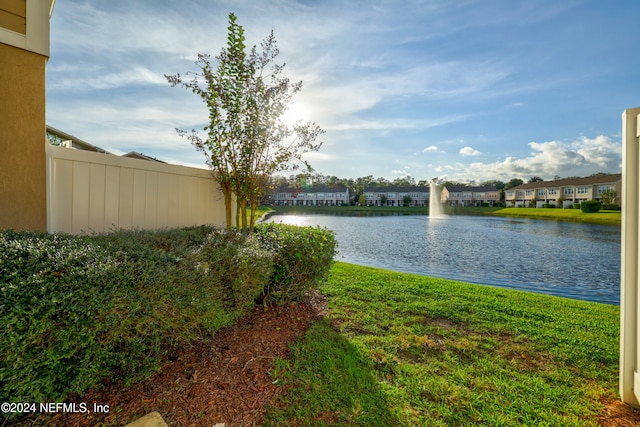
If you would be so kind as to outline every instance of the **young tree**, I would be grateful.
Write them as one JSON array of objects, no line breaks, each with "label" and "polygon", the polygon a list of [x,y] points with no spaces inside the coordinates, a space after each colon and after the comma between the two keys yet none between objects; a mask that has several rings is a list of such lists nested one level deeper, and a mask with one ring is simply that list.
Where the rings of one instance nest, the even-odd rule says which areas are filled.
[{"label": "young tree", "polygon": [[617,197],[617,193],[614,189],[608,189],[601,192],[601,198],[602,206],[606,209],[610,209],[611,207],[616,205]]},{"label": "young tree", "polygon": [[227,45],[216,58],[219,65],[214,69],[209,55],[199,54],[196,64],[201,71],[187,74],[194,76],[190,81],[179,74],[165,76],[172,86],[180,85],[201,97],[209,109],[209,121],[205,129],[208,138],[202,139],[194,129],[190,134],[182,130],[177,130],[181,135],[187,136],[196,149],[203,152],[224,195],[227,229],[232,227],[232,199],[234,192],[236,197],[236,224],[245,231],[253,230],[255,211],[267,189],[270,176],[276,172],[295,169],[302,163],[309,169],[309,165],[302,161],[302,155],[307,152],[319,150],[322,144],[314,142],[323,130],[313,122],[297,123],[291,127],[283,123],[282,116],[289,106],[293,96],[301,90],[302,82],[293,83],[281,74],[285,65],[274,64],[275,59],[279,53],[273,33],[261,44],[262,51],[258,52],[255,45],[247,55],[243,27],[237,24],[235,15],[231,12],[229,19]]}]

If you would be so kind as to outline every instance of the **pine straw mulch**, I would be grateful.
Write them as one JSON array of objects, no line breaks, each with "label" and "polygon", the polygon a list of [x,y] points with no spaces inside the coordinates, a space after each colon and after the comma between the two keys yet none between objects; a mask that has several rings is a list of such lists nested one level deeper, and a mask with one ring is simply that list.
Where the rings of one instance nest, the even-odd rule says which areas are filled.
[{"label": "pine straw mulch", "polygon": [[[289,357],[289,346],[305,333],[311,324],[326,315],[326,299],[318,293],[312,293],[304,301],[266,310],[259,308],[219,334],[213,343],[196,345],[177,354],[174,360],[167,362],[159,373],[148,380],[125,389],[108,383],[102,391],[92,391],[80,400],[91,406],[93,402],[109,406],[109,412],[104,414],[61,414],[23,418],[11,426],[87,427],[122,426],[154,411],[159,412],[170,427],[190,427],[213,426],[219,423],[226,423],[226,427],[259,426],[263,422],[266,407],[274,402],[275,397],[287,390],[275,384],[269,374],[275,359]],[[602,427],[625,427],[640,426],[640,410],[632,408],[613,398],[603,400],[604,409],[598,418]]]}]

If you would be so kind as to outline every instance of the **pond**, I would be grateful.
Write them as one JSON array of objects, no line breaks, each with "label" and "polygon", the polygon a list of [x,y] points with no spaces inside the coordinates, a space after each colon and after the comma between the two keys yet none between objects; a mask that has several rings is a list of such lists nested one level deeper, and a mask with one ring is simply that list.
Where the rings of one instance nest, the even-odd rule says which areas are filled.
[{"label": "pond", "polygon": [[338,216],[309,214],[301,215],[275,215],[266,221],[308,226],[320,225],[335,231],[338,244],[337,260],[356,264],[468,282],[537,292],[564,297],[618,305],[620,298],[620,228],[615,226],[518,218],[467,216],[449,216],[441,218],[430,218],[426,216]]}]

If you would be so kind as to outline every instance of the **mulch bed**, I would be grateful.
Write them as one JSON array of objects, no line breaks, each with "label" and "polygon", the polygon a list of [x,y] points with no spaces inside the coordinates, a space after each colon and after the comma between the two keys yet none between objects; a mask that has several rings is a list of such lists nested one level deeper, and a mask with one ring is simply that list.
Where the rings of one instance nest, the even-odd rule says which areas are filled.
[{"label": "mulch bed", "polygon": [[232,326],[219,333],[214,341],[206,344],[200,343],[175,355],[175,360],[169,361],[163,366],[161,371],[148,380],[125,389],[115,384],[107,384],[101,391],[92,391],[77,402],[85,402],[90,409],[94,402],[101,405],[109,405],[109,413],[80,414],[66,413],[24,418],[11,426],[90,427],[107,426],[123,426],[153,411],[159,412],[170,427],[188,427],[213,426],[218,423],[226,423],[227,427],[261,425],[267,405],[272,403],[277,395],[284,391],[282,387],[275,384],[269,374],[275,359],[289,357],[289,346],[299,337],[303,335],[312,323],[324,316],[326,301],[321,295],[314,293],[301,303],[294,303],[266,310],[259,306]]},{"label": "mulch bed", "polygon": [[[160,372],[146,381],[124,389],[115,384],[107,384],[101,391],[92,391],[78,402],[85,402],[90,407],[95,403],[109,406],[109,413],[40,415],[23,418],[18,422],[1,424],[7,426],[97,427],[106,426],[123,426],[153,411],[158,411],[170,427],[191,427],[214,426],[218,423],[226,423],[226,427],[262,425],[266,407],[274,402],[276,395],[286,392],[286,388],[274,384],[268,372],[272,370],[274,359],[289,357],[289,346],[305,333],[313,322],[323,317],[326,312],[326,299],[314,292],[303,302],[268,309],[257,308],[250,314],[220,333],[212,343],[201,343],[176,354],[174,360],[167,362]],[[640,426],[640,411],[613,399],[608,399],[599,418],[600,425],[607,427],[623,427]]]}]

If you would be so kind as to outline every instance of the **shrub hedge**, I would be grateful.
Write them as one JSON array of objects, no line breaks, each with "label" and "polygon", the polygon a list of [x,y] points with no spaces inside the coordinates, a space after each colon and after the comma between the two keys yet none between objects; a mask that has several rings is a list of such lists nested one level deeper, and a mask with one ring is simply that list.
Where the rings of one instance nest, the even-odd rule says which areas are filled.
[{"label": "shrub hedge", "polygon": [[201,227],[162,231],[118,231],[106,235],[76,236],[30,232],[0,231],[0,349],[0,401],[19,402],[60,401],[72,395],[81,395],[107,378],[126,385],[149,376],[159,368],[162,361],[193,341],[207,339],[253,307],[257,298],[266,304],[284,302],[300,296],[300,291],[316,284],[328,271],[335,249],[333,235],[327,230],[263,226],[255,236]]},{"label": "shrub hedge", "polygon": [[280,304],[296,300],[302,297],[306,291],[314,287],[327,276],[336,252],[336,241],[333,232],[327,229],[319,227],[297,227],[292,225],[269,223],[256,226],[255,232],[264,247],[268,248],[274,252],[274,265],[272,274],[269,281],[263,290],[260,300],[263,305]]},{"label": "shrub hedge", "polygon": [[600,201],[592,200],[589,200],[582,202],[580,207],[583,213],[593,213],[597,212],[601,209],[601,205],[602,206]]}]

